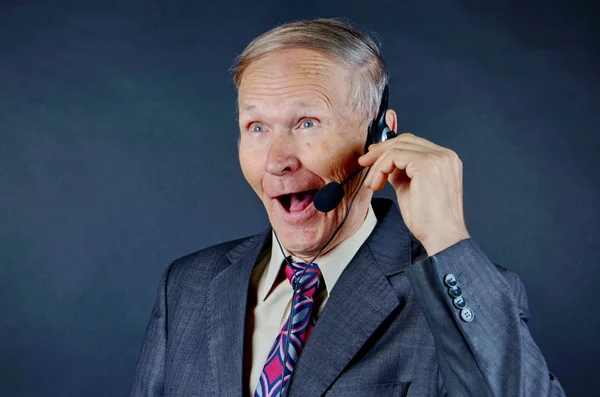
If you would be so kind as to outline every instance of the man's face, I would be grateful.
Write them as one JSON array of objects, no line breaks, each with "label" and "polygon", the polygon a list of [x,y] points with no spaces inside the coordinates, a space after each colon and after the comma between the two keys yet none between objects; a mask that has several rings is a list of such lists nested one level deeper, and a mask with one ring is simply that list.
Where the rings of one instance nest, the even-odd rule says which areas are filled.
[{"label": "man's face", "polygon": [[[239,116],[240,138],[239,158],[243,174],[265,206],[271,223],[283,245],[297,256],[307,259],[316,254],[327,241],[341,222],[353,193],[360,182],[359,176],[346,185],[346,194],[341,204],[328,214],[316,210],[312,202],[315,192],[330,181],[340,182],[359,167],[357,159],[362,154],[368,123],[363,116],[353,112],[348,100],[351,83],[351,72],[318,52],[301,49],[293,49],[275,52],[259,59],[249,66],[242,79],[239,89]],[[355,201],[351,215],[331,247],[355,231],[364,219],[371,194],[368,189],[363,189]]]}]

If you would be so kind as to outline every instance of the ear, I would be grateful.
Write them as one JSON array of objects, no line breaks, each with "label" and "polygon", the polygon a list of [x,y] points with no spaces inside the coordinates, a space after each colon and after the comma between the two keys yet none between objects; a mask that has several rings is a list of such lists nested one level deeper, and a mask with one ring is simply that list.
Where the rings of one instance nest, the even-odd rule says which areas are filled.
[{"label": "ear", "polygon": [[397,128],[398,127],[397,122],[397,116],[396,112],[392,109],[388,109],[386,113],[385,119],[387,126],[393,131],[398,133]]}]

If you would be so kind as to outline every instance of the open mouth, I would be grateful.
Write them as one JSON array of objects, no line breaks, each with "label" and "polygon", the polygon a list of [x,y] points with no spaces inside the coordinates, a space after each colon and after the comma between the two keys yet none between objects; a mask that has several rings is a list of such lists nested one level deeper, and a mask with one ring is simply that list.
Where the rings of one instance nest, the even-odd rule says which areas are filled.
[{"label": "open mouth", "polygon": [[282,195],[275,198],[281,203],[281,204],[284,209],[288,212],[298,212],[302,211],[308,207],[313,201],[314,197],[318,190],[316,189]]}]

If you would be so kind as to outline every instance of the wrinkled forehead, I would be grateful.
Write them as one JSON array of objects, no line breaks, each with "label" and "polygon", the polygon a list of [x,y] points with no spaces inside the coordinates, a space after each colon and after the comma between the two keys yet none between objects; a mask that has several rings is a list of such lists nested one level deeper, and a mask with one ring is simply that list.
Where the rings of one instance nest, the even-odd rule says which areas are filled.
[{"label": "wrinkled forehead", "polygon": [[348,98],[352,77],[352,72],[330,58],[316,51],[300,49],[281,50],[258,59],[248,66],[242,77],[238,92],[238,105],[240,112],[265,107],[294,107],[299,108],[324,107],[330,110],[340,111],[349,104]]}]

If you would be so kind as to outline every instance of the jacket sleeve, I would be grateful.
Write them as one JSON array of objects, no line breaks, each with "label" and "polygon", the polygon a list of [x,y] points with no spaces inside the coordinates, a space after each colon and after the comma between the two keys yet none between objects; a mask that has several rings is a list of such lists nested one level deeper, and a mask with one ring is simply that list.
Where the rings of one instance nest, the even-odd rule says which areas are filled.
[{"label": "jacket sleeve", "polygon": [[168,333],[167,332],[167,292],[168,278],[172,265],[171,265],[164,274],[161,280],[156,300],[154,304],[149,323],[146,330],[131,387],[129,397],[139,397],[162,396],[164,387],[164,376],[166,349]]},{"label": "jacket sleeve", "polygon": [[[408,269],[407,274],[433,334],[442,381],[439,394],[451,396],[491,396],[495,397],[546,396],[565,396],[563,389],[548,367],[527,326],[529,312],[525,288],[517,275],[492,263],[472,239],[466,239],[434,255],[415,263]],[[450,292],[461,297],[467,302],[458,300],[457,304]],[[458,288],[449,288],[456,283]],[[466,303],[466,308],[459,308]]]}]

